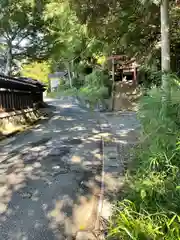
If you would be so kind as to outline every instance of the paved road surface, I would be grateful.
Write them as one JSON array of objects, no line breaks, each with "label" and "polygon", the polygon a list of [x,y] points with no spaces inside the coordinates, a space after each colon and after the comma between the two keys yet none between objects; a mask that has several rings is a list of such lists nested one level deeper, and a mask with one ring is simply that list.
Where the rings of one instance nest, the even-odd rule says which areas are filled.
[{"label": "paved road surface", "polygon": [[93,229],[96,222],[98,201],[99,185],[98,179],[101,174],[100,141],[95,137],[99,130],[95,115],[82,109],[75,103],[73,99],[66,98],[59,100],[48,100],[53,106],[53,117],[47,121],[39,124],[32,129],[13,138],[0,142],[0,240],[44,240],[71,239],[79,229],[84,230]]}]

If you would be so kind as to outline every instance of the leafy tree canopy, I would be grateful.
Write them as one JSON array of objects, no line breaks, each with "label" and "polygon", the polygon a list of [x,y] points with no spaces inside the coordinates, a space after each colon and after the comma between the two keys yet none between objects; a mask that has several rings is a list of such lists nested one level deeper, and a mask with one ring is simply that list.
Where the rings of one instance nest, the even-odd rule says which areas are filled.
[{"label": "leafy tree canopy", "polygon": [[46,24],[46,35],[49,39],[49,44],[50,42],[52,47],[51,50],[51,57],[57,62],[62,62],[66,64],[71,61],[78,62],[82,59],[85,59],[94,55],[94,54],[102,51],[102,43],[98,40],[97,40],[95,36],[89,34],[87,26],[85,24],[81,24],[74,11],[71,7],[68,1],[56,0],[51,0],[46,6],[44,13],[44,20]]},{"label": "leafy tree canopy", "polygon": [[[151,59],[155,56],[159,56],[160,44],[159,46],[160,36],[160,10],[159,6],[162,1],[156,0],[149,1],[143,0],[137,0],[133,1],[129,0],[110,0],[106,1],[104,0],[100,1],[96,0],[68,0],[71,2],[71,6],[74,10],[81,23],[86,24],[88,28],[97,39],[105,43],[108,43],[109,48],[106,50],[111,54],[112,52],[125,54],[131,56],[136,56],[139,60],[143,61]],[[177,25],[179,16],[179,9],[176,5],[175,1],[170,0],[171,17],[170,17],[172,26],[177,26],[171,28],[173,38],[172,45],[175,45],[179,36]]]},{"label": "leafy tree canopy", "polygon": [[42,49],[44,44],[42,41],[43,22],[41,16],[45,4],[45,0],[40,1],[28,0],[2,0],[0,3],[1,12],[0,15],[0,42],[5,48],[3,52],[4,60],[5,65],[6,63],[6,71],[8,75],[11,72],[13,63],[15,63],[14,59],[15,60],[20,60],[20,62],[23,58],[32,57],[39,57],[40,52],[43,53]]},{"label": "leafy tree canopy", "polygon": [[49,62],[45,61],[39,62],[36,61],[28,64],[24,64],[22,67],[21,74],[23,77],[27,77],[38,80],[48,85],[48,76],[51,71],[51,66]]}]

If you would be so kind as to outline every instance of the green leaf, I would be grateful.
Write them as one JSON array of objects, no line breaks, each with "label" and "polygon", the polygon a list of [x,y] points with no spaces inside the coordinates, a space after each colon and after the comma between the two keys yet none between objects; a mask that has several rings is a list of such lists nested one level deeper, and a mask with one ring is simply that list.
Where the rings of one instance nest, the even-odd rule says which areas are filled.
[{"label": "green leaf", "polygon": [[146,192],[143,188],[140,193],[141,195],[142,200],[144,200],[146,196]]}]

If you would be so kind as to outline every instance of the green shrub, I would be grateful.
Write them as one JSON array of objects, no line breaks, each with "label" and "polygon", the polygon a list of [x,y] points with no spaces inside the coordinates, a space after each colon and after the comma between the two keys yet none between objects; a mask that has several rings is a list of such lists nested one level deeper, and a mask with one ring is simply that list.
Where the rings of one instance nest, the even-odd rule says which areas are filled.
[{"label": "green shrub", "polygon": [[158,71],[154,69],[153,70],[149,67],[144,66],[139,69],[138,78],[138,82],[146,89],[148,89],[152,87],[153,86],[159,87],[161,84],[161,71]]},{"label": "green shrub", "polygon": [[89,103],[92,107],[98,103],[99,101],[103,101],[103,99],[105,99],[109,97],[109,91],[107,85],[106,87],[108,80],[108,75],[107,75],[103,72],[105,71],[95,70],[90,74],[85,76],[85,83],[78,91],[78,95],[84,99],[84,100],[89,102]]},{"label": "green shrub", "polygon": [[159,240],[163,239],[170,240],[176,240],[180,239],[180,217],[176,214],[172,212],[165,212],[159,208],[159,212],[150,213],[144,209],[138,210],[133,202],[127,200],[123,200],[115,209],[115,217],[114,222],[111,226],[111,230],[109,234],[108,239],[115,240],[131,240],[129,239],[136,240]]},{"label": "green shrub", "polygon": [[78,93],[77,89],[73,87],[74,88],[69,88],[64,91],[64,95],[67,96],[76,96]]},{"label": "green shrub", "polygon": [[106,72],[99,70],[94,70],[91,74],[87,75],[86,74],[85,80],[85,84],[89,86],[93,86],[99,88],[103,86],[106,86],[108,81],[108,79],[109,79],[107,74],[104,73]]},{"label": "green shrub", "polygon": [[100,87],[94,87],[90,85],[91,86],[88,86],[80,88],[79,93],[80,96],[84,98],[83,99],[88,101],[91,105],[95,105],[99,100],[101,101],[105,98],[107,98],[108,94],[108,89],[105,87],[104,86]]},{"label": "green shrub", "polygon": [[81,76],[75,77],[72,79],[73,85],[75,87],[78,89],[80,89],[84,84],[84,76],[80,75]]},{"label": "green shrub", "polygon": [[179,122],[180,102],[179,80],[173,76],[169,76],[169,81],[171,81],[171,98],[168,104],[168,114],[163,111],[162,104],[162,91],[158,88],[154,88],[149,91],[147,96],[142,98],[139,111],[139,116],[142,126],[142,135],[141,144],[136,152],[135,167],[127,178],[127,187],[125,193],[125,199],[119,202],[115,208],[110,227],[108,239],[139,240],[163,240],[180,239],[180,203],[179,205],[180,194],[180,126]]},{"label": "green shrub", "polygon": [[57,92],[52,92],[48,94],[49,97],[56,98],[64,96],[77,96],[78,94],[78,92],[76,88],[69,88],[68,86],[68,88],[65,86],[61,86]]}]

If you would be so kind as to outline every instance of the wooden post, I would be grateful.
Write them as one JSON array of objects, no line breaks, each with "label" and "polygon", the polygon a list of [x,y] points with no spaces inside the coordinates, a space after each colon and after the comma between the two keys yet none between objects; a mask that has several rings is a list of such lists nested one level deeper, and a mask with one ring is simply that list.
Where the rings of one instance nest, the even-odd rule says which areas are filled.
[{"label": "wooden post", "polygon": [[115,65],[114,58],[112,58],[112,91],[111,95],[112,99],[112,104],[111,109],[113,112],[114,108],[115,96]]},{"label": "wooden post", "polygon": [[133,76],[133,82],[136,86],[137,82],[137,69],[138,68],[134,67]]}]

